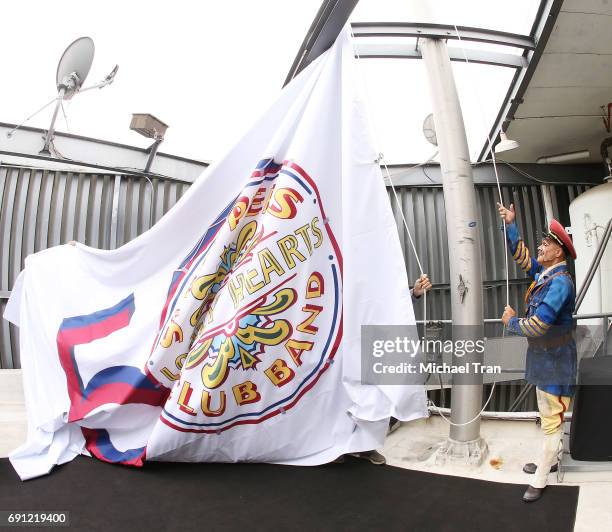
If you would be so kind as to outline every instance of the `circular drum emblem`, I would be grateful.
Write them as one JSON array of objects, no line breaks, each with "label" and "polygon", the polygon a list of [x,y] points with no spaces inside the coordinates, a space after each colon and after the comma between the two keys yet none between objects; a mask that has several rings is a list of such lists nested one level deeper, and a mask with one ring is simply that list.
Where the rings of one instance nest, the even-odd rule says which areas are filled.
[{"label": "circular drum emblem", "polygon": [[244,423],[253,424],[286,413],[316,387],[316,383],[332,362],[342,334],[341,284],[342,280],[342,258],[315,183],[297,164],[287,161],[280,165],[270,159],[260,163],[240,195],[225,209],[182,263],[171,284],[159,331],[147,368],[152,377],[172,390],[162,413],[162,421],[177,430],[193,432],[221,432]]}]

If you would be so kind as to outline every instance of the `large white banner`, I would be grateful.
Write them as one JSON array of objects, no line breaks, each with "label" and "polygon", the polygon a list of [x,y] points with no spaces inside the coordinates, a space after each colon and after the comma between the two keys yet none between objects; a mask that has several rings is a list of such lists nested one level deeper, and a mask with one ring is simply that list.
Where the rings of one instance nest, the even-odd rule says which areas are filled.
[{"label": "large white banner", "polygon": [[11,461],[23,480],[43,474],[82,453],[108,461],[141,466],[145,460],[192,461],[253,461],[313,465],[328,462],[341,454],[382,447],[389,415],[407,420],[428,415],[422,386],[372,386],[360,382],[360,328],[362,324],[414,324],[414,315],[397,231],[368,129],[364,106],[353,71],[355,61],[349,35],[345,30],[331,48],[283,90],[275,103],[222,160],[210,167],[164,218],[146,233],[117,250],[103,251],[82,245],[57,247],[29,256],[8,305],[5,317],[20,326],[20,343],[29,427],[28,442],[11,454]]}]

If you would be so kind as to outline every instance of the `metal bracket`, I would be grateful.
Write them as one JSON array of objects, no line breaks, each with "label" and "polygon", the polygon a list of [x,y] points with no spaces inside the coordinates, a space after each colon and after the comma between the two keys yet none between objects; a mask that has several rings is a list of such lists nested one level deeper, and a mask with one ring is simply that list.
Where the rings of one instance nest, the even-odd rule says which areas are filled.
[{"label": "metal bracket", "polygon": [[468,288],[461,274],[459,276],[459,285],[458,283],[457,288],[460,298],[462,304],[469,289]]}]

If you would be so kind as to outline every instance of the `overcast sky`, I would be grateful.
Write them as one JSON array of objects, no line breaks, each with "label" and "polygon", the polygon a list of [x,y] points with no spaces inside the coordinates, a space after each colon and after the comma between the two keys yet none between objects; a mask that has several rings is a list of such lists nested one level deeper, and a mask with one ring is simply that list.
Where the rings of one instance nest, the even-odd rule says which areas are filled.
[{"label": "overcast sky", "polygon": [[[151,142],[128,129],[132,112],[152,113],[170,126],[160,151],[202,160],[216,160],[257,117],[274,101],[322,0],[244,0],[210,1],[108,0],[104,2],[22,0],[2,4],[3,26],[0,36],[0,64],[2,76],[1,122],[18,123],[55,96],[55,76],[57,63],[67,45],[80,36],[92,36],[96,47],[94,62],[85,86],[98,82],[118,63],[120,68],[112,86],[84,93],[65,104],[68,125],[60,113],[57,130],[144,147]],[[422,137],[421,122],[431,110],[421,61],[361,60],[379,145],[389,162],[420,162],[434,151]],[[432,22],[483,27],[524,34],[529,33],[539,0],[361,0],[351,20]],[[454,64],[472,155],[476,156],[500,105],[513,73],[510,69]],[[27,124],[47,129],[53,112],[51,106]]]}]

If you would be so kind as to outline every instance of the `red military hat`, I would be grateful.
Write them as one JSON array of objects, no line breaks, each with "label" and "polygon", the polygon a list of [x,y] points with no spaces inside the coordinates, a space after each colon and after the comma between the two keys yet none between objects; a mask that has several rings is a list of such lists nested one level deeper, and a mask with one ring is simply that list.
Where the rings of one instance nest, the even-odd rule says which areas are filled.
[{"label": "red military hat", "polygon": [[575,260],[577,255],[571,239],[571,238],[565,230],[563,226],[555,219],[552,219],[549,225],[548,232],[545,236],[546,236],[554,240],[558,245],[562,247],[565,253],[570,255]]}]

